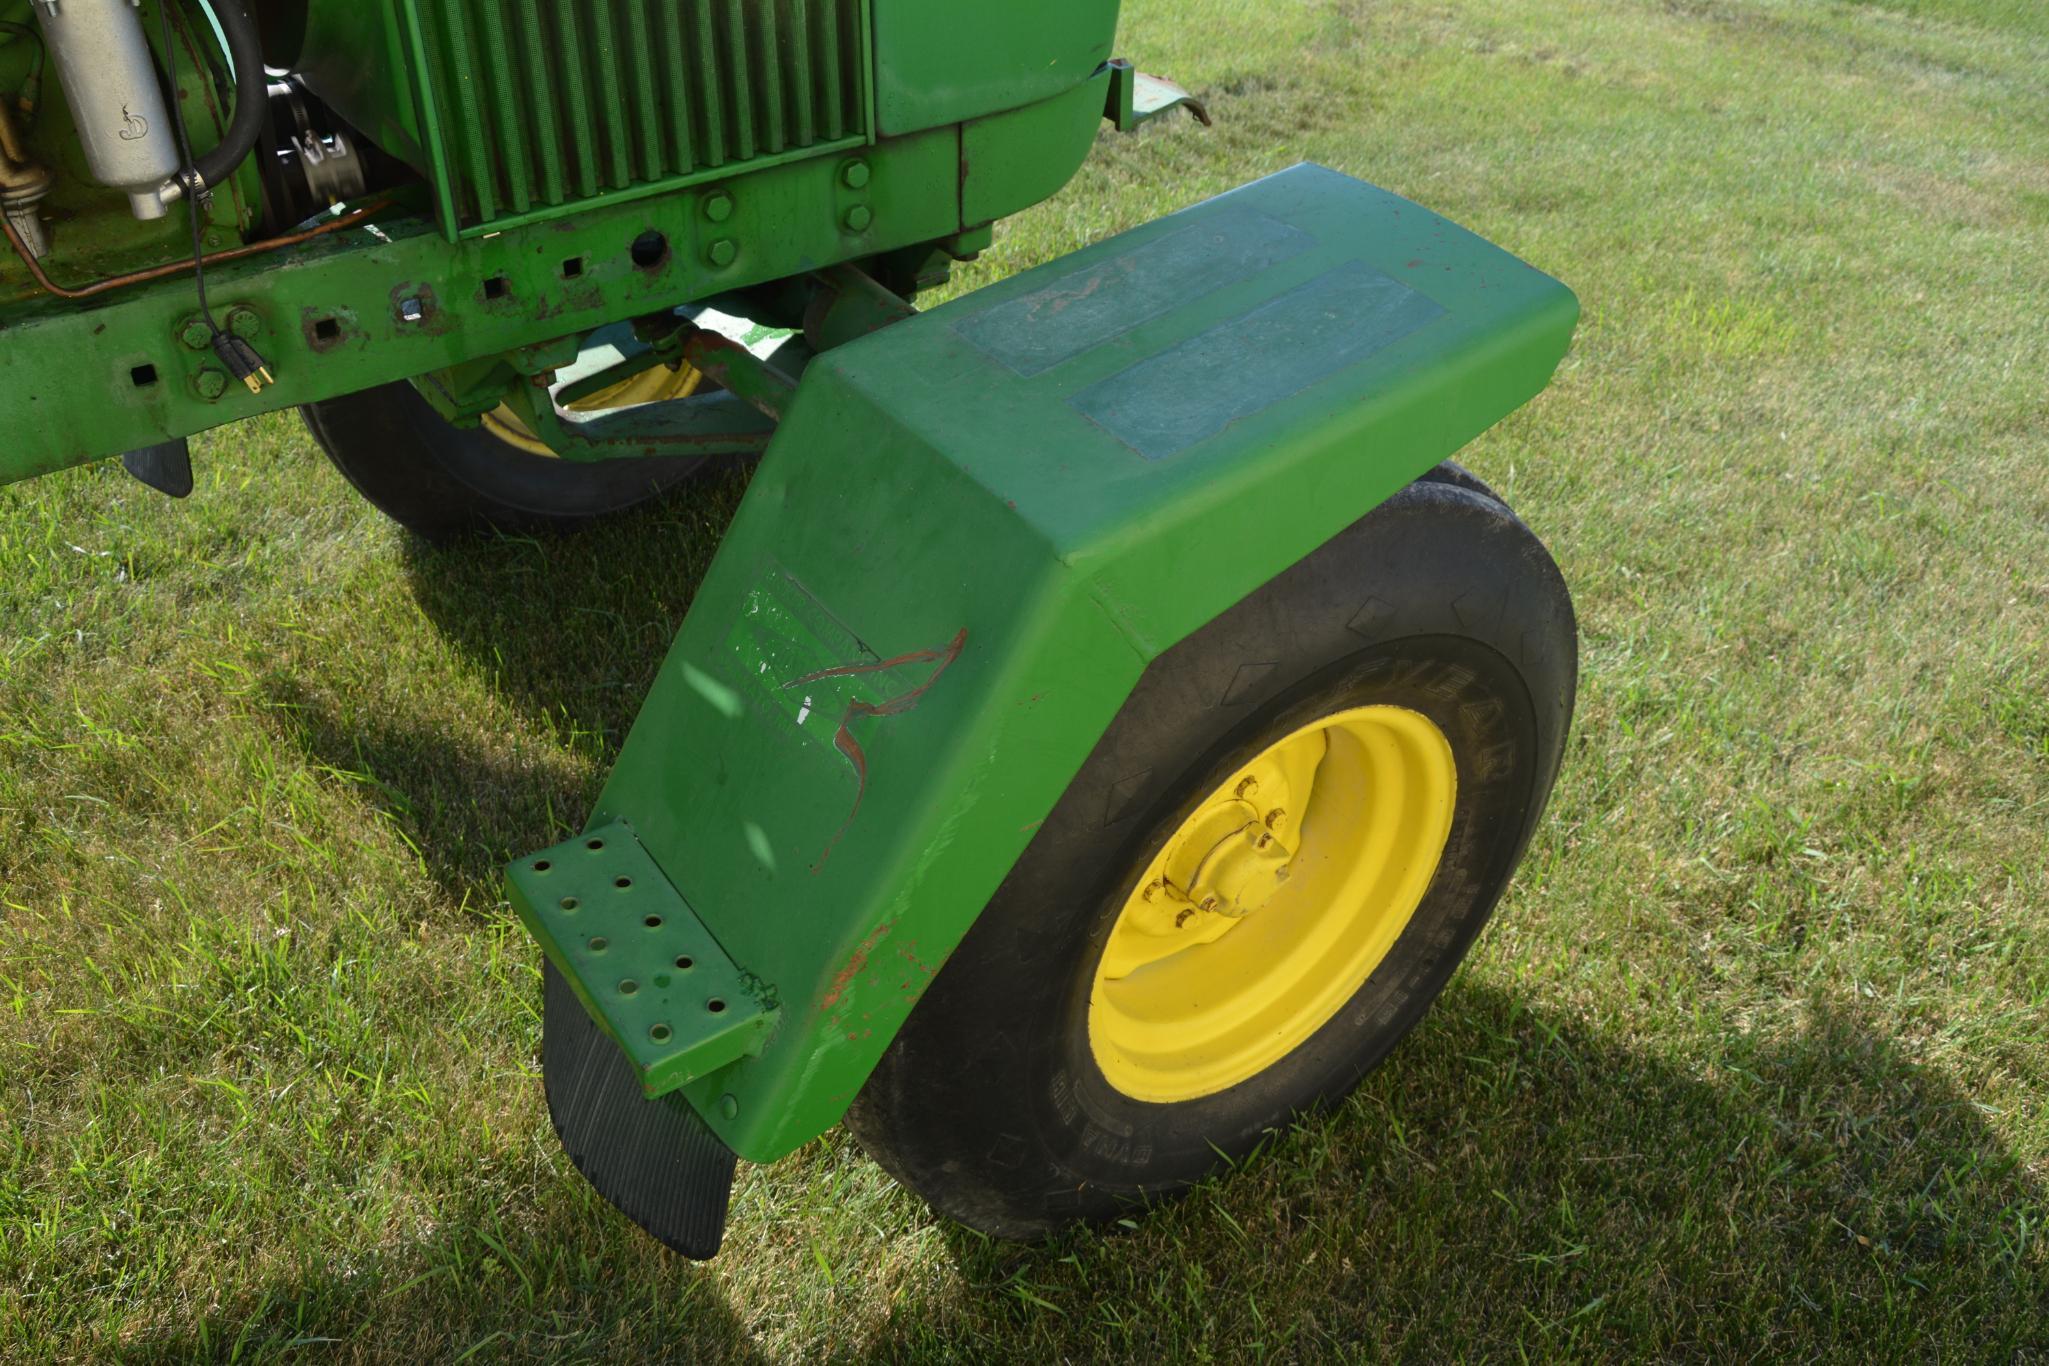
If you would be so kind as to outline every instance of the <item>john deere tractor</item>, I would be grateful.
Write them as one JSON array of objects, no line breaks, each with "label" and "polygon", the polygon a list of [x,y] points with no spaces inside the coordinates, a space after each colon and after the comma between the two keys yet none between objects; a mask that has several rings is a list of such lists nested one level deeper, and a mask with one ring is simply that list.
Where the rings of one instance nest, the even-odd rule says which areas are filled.
[{"label": "john deere tractor", "polygon": [[570,528],[656,497],[687,499],[700,472],[758,460],[743,502],[580,836],[511,863],[505,890],[542,954],[546,1101],[573,1164],[633,1221],[691,1257],[717,1250],[737,1158],[769,1163],[843,1121],[884,1168],[955,1220],[1015,1238],[1172,1197],[1290,1118],[1340,1100],[1417,1023],[1486,922],[1531,836],[1558,768],[1573,703],[1577,647],[1571,601],[1550,556],[1497,494],[1446,459],[1546,386],[1578,317],[1566,287],[1420,206],[1327,169],[1302,164],[921,313],[913,301],[990,244],[996,222],[1060,191],[1099,137],[1198,104],[1114,55],[1115,0],[0,0],[0,481],[111,457],[167,495],[191,492],[190,435],[288,405],[359,492],[420,536]]}]

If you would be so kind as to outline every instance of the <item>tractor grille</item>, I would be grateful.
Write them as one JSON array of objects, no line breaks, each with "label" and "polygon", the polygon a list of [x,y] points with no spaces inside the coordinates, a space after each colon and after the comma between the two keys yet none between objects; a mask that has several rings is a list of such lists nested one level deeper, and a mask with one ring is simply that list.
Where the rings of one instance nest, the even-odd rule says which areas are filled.
[{"label": "tractor grille", "polygon": [[431,155],[443,170],[437,181],[445,224],[464,236],[724,174],[747,166],[866,138],[865,0],[407,0]]}]

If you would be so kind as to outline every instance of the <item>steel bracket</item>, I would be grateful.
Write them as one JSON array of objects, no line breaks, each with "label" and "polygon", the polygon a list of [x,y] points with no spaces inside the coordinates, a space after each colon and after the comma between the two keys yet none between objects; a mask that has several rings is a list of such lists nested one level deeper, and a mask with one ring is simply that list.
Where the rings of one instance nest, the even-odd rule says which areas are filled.
[{"label": "steel bracket", "polygon": [[1131,132],[1144,123],[1184,107],[1205,127],[1212,126],[1212,119],[1203,103],[1174,82],[1137,71],[1129,60],[1119,58],[1107,63],[1110,81],[1105,117],[1121,132]]},{"label": "steel bracket", "polygon": [[736,965],[652,860],[625,822],[613,822],[513,863],[507,871],[508,890],[514,908],[594,1020],[619,1044],[651,1099],[758,1051],[778,1015],[772,992]]}]

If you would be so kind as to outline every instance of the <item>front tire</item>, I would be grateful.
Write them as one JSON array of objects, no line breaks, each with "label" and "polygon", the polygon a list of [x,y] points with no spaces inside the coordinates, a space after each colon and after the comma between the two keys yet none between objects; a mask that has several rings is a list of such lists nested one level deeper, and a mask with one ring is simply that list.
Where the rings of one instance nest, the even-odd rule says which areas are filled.
[{"label": "front tire", "polygon": [[308,430],[350,484],[382,512],[430,541],[490,530],[515,533],[566,532],[657,498],[700,471],[711,456],[631,457],[605,461],[566,460],[521,449],[484,428],[460,429],[445,421],[408,382],[397,382],[343,397],[304,405],[300,411]]},{"label": "front tire", "polygon": [[[995,1235],[1023,1239],[1184,1191],[1290,1118],[1340,1101],[1424,1015],[1489,917],[1537,822],[1559,767],[1575,694],[1577,646],[1570,596],[1544,547],[1485,486],[1430,477],[1408,488],[1153,662],[1059,803],[906,1023],[846,1118],[865,1150],[946,1216]],[[1303,811],[1266,818],[1307,794]]]}]

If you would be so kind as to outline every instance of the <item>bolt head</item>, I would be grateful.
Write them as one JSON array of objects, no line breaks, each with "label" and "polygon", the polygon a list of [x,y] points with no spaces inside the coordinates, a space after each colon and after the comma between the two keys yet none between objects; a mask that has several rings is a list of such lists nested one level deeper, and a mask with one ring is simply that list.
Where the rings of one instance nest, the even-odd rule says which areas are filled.
[{"label": "bolt head", "polygon": [[872,211],[865,205],[855,205],[848,209],[843,220],[848,231],[859,232],[866,230],[872,221]]},{"label": "bolt head", "polygon": [[725,222],[731,215],[734,208],[734,201],[730,195],[722,191],[717,191],[707,196],[703,202],[703,211],[706,218],[713,222]]},{"label": "bolt head", "polygon": [[842,181],[848,188],[859,189],[865,187],[870,181],[870,169],[865,161],[853,160],[846,164],[842,172]]},{"label": "bolt head", "polygon": [[713,266],[724,267],[733,263],[737,256],[737,245],[730,239],[720,239],[711,243],[707,251],[707,259]]},{"label": "bolt head", "polygon": [[1277,831],[1286,823],[1286,810],[1279,808],[1275,808],[1267,813],[1264,819],[1264,823],[1268,829]]},{"label": "bolt head", "polygon": [[197,351],[204,351],[210,346],[211,332],[205,321],[197,317],[187,319],[182,325],[180,332],[180,340],[187,348]]},{"label": "bolt head", "polygon": [[226,320],[228,329],[235,335],[246,340],[253,340],[262,329],[262,319],[254,310],[245,306],[237,306],[228,313]]},{"label": "bolt head", "polygon": [[736,1097],[731,1093],[725,1093],[720,1098],[718,1104],[721,1115],[728,1120],[736,1118],[739,1110],[739,1105]]},{"label": "bolt head", "polygon": [[229,386],[228,376],[224,371],[210,367],[201,370],[195,378],[194,382],[196,390],[202,398],[208,401],[217,400],[225,394]]},{"label": "bolt head", "polygon": [[1258,793],[1258,783],[1256,777],[1248,776],[1237,785],[1233,794],[1240,799],[1249,799]]}]

